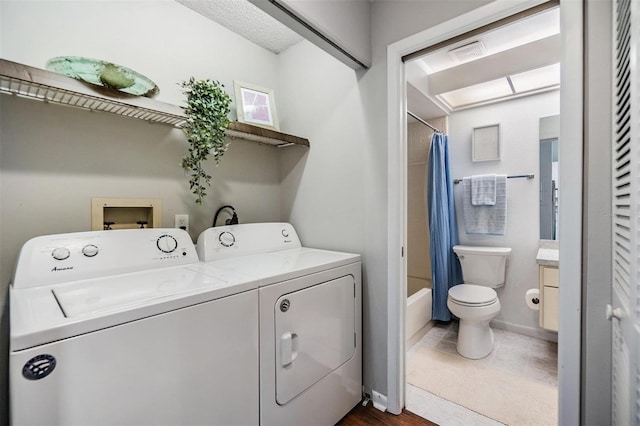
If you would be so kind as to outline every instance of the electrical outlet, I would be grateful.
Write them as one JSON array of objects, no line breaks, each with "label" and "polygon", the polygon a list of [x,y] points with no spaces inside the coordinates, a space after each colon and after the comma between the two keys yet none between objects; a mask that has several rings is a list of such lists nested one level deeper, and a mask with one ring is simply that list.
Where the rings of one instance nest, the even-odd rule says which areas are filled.
[{"label": "electrical outlet", "polygon": [[188,232],[189,228],[189,215],[187,214],[176,214],[175,217],[175,228],[179,228],[184,230]]}]

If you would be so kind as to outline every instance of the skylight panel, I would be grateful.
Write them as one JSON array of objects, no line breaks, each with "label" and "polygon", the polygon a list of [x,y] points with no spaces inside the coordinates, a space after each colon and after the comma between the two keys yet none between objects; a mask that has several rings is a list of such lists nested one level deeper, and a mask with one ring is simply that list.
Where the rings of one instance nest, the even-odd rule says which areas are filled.
[{"label": "skylight panel", "polygon": [[517,93],[521,93],[558,85],[560,84],[560,63],[517,74],[510,76],[512,82]]},{"label": "skylight panel", "polygon": [[499,79],[456,90],[436,96],[444,101],[453,109],[468,105],[479,103],[512,95],[512,90],[506,78]]}]

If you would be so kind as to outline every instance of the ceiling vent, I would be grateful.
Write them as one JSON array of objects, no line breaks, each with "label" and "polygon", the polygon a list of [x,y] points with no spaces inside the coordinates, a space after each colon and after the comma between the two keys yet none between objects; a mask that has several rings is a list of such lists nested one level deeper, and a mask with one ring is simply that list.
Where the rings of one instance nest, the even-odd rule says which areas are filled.
[{"label": "ceiling vent", "polygon": [[457,62],[462,63],[477,59],[486,55],[487,51],[484,45],[481,41],[476,41],[469,44],[453,49],[448,52],[450,57]]}]

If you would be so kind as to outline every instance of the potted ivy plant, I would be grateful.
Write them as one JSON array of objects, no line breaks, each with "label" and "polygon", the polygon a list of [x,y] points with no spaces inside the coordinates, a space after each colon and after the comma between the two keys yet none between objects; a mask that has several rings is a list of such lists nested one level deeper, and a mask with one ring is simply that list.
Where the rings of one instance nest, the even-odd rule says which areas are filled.
[{"label": "potted ivy plant", "polygon": [[182,168],[190,174],[189,182],[191,191],[196,195],[196,203],[201,205],[206,194],[206,187],[210,185],[211,176],[202,168],[210,153],[218,166],[228,147],[225,133],[230,123],[229,118],[231,99],[224,89],[224,85],[218,81],[208,80],[197,80],[192,76],[188,81],[183,81],[181,85],[183,92],[187,97],[187,104],[185,111],[187,118],[186,123],[183,129],[187,137],[189,144],[188,154],[181,161]]}]

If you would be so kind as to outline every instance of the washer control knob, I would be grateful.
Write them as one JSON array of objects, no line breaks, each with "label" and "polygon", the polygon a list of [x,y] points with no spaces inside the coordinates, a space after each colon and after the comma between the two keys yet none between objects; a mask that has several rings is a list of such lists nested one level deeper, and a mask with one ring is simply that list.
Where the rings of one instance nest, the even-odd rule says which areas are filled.
[{"label": "washer control knob", "polygon": [[225,247],[230,247],[234,245],[236,240],[235,241],[235,236],[230,232],[225,231],[219,234],[219,240],[221,244]]},{"label": "washer control knob", "polygon": [[87,257],[93,257],[97,255],[99,251],[98,247],[92,244],[90,244],[83,247],[82,250],[83,255]]},{"label": "washer control knob", "polygon": [[70,257],[70,251],[65,247],[56,247],[52,252],[52,257],[57,260],[64,260]]},{"label": "washer control knob", "polygon": [[178,244],[176,239],[172,235],[164,234],[157,239],[157,246],[159,250],[165,253],[171,253],[176,250]]}]

